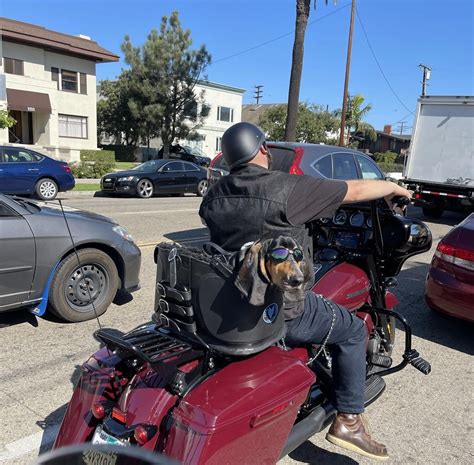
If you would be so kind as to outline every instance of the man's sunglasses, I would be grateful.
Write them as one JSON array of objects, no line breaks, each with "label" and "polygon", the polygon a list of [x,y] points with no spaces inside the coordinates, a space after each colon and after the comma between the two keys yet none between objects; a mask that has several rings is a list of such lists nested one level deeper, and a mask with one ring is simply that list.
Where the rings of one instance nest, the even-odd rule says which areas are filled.
[{"label": "man's sunglasses", "polygon": [[283,247],[278,247],[270,250],[269,255],[271,259],[277,262],[283,262],[288,259],[290,255],[293,255],[295,261],[299,262],[303,260],[304,256],[303,251],[297,248],[293,250],[288,249]]}]

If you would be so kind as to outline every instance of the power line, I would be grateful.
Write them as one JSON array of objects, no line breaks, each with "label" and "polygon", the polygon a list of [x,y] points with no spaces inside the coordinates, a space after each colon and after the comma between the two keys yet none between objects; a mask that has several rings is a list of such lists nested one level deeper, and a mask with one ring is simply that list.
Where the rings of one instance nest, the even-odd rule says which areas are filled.
[{"label": "power line", "polygon": [[[390,83],[381,66],[376,56],[365,29],[359,14],[357,10],[356,14],[366,40],[369,48],[376,63],[382,75],[388,86],[396,98],[404,108],[408,111],[410,111],[410,110],[404,103],[395,91]],[[411,112],[410,114],[411,114],[415,112]]]},{"label": "power line", "polygon": [[[293,29],[292,31],[281,35],[267,41],[261,43],[249,48],[228,56],[217,60],[212,62],[209,66],[228,60],[241,55],[262,47],[277,41],[283,38],[294,34],[295,30]],[[327,14],[322,16],[319,18],[312,21],[308,22],[308,26],[320,21],[348,7],[351,3],[348,3]]]},{"label": "power line", "polygon": [[393,126],[394,126],[400,123],[410,116],[415,113],[415,110],[411,111],[406,115],[402,118],[396,122],[391,124]]}]

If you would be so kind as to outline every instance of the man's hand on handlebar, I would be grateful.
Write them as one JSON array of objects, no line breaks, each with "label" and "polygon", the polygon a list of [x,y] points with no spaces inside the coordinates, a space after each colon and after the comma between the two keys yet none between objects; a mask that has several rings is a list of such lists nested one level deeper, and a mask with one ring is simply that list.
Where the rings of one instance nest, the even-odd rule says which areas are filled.
[{"label": "man's hand on handlebar", "polygon": [[412,199],[413,192],[399,185],[395,184],[394,192],[390,195],[385,197],[385,201],[391,210],[398,214],[403,215],[408,205]]}]

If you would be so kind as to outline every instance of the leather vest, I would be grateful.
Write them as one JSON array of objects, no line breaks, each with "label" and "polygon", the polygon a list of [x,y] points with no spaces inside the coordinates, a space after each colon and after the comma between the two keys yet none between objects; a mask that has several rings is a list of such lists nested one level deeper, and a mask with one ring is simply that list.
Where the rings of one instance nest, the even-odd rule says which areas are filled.
[{"label": "leather vest", "polygon": [[[278,171],[271,171],[254,164],[246,164],[235,169],[228,175],[222,178],[210,188],[201,205],[200,215],[206,223],[210,231],[211,241],[216,243],[228,251],[238,251],[244,243],[261,239],[275,238],[282,235],[293,237],[302,247],[306,255],[312,258],[312,242],[304,225],[298,226],[290,224],[287,217],[287,200],[297,181],[297,176]],[[301,313],[302,309],[295,311],[286,311],[287,319],[293,318]]]}]

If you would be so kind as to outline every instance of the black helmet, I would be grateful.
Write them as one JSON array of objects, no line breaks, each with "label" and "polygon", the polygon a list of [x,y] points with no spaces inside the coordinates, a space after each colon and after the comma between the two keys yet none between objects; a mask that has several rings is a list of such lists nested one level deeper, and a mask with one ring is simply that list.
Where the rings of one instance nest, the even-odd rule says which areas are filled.
[{"label": "black helmet", "polygon": [[265,136],[262,130],[253,124],[246,122],[241,122],[232,126],[225,131],[222,137],[222,150],[224,158],[230,169],[245,163],[254,158],[257,154],[260,148],[265,141]]}]

